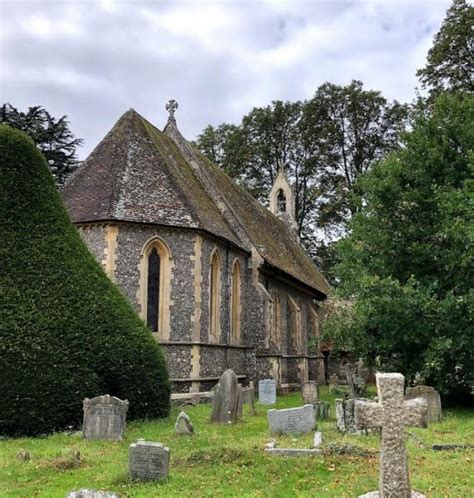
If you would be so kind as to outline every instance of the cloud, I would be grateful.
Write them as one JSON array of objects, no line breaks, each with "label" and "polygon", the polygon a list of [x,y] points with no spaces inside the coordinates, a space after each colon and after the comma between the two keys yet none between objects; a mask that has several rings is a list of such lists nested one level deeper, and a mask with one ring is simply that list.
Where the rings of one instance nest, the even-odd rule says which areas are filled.
[{"label": "cloud", "polygon": [[194,138],[206,125],[239,121],[252,107],[265,105],[276,99],[291,100],[310,98],[319,85],[326,81],[345,85],[352,79],[361,79],[367,88],[379,89],[390,99],[411,100],[417,82],[415,74],[417,68],[422,67],[433,37],[443,19],[451,0],[392,1],[372,0],[337,1],[305,0],[284,1],[218,0],[139,1],[129,0],[103,0],[99,2],[87,0],[0,0],[2,23],[0,34],[0,92],[3,102],[9,102],[20,109],[41,104],[56,116],[68,114],[74,134],[85,139],[81,158],[92,149],[123,112],[132,107],[161,128],[166,120],[165,102],[172,97],[179,101],[178,124],[187,138]]}]

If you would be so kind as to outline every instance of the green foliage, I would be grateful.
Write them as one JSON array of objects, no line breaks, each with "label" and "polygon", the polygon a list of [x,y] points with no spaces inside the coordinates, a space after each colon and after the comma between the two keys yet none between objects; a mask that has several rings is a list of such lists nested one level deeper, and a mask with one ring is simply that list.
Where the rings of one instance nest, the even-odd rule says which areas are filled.
[{"label": "green foliage", "polygon": [[412,131],[404,135],[404,147],[390,156],[359,180],[365,195],[361,210],[350,223],[351,235],[337,244],[338,264],[334,273],[341,283],[339,291],[343,297],[352,301],[353,305],[327,322],[325,331],[341,344],[352,349],[370,361],[377,361],[381,369],[402,371],[411,381],[419,374],[443,392],[468,391],[474,369],[474,337],[472,325],[474,307],[472,233],[472,185],[474,129],[474,98],[468,94],[444,95],[438,98],[431,110],[418,106],[412,117]]},{"label": "green foliage", "polygon": [[347,222],[357,210],[359,194],[355,189],[355,179],[385,154],[398,146],[397,134],[404,126],[408,109],[396,102],[390,103],[378,92],[364,90],[361,82],[353,81],[350,85],[340,86],[327,83],[321,85],[309,101],[286,102],[276,101],[269,106],[253,109],[245,116],[239,126],[223,124],[217,128],[207,127],[197,139],[197,146],[213,161],[224,169],[261,202],[265,205],[280,166],[284,166],[287,175],[295,190],[296,218],[299,234],[306,249],[324,269],[330,266],[331,256],[327,244],[345,233]]},{"label": "green foliage", "polygon": [[165,416],[169,409],[169,386],[164,359],[158,345],[117,287],[111,283],[81,240],[77,230],[70,222],[44,158],[25,134],[4,125],[0,125],[0,293],[0,435],[39,434],[78,425],[82,421],[82,398],[105,394],[111,394],[130,401],[130,419]]},{"label": "green foliage", "polygon": [[29,108],[26,113],[19,111],[10,104],[3,104],[0,109],[0,122],[21,130],[28,134],[45,157],[52,173],[59,185],[62,185],[65,181],[66,177],[76,169],[78,165],[76,154],[76,148],[82,144],[82,139],[75,138],[69,128],[69,123],[66,116],[56,119],[52,116],[41,106],[34,106]]},{"label": "green foliage", "polygon": [[435,95],[445,90],[464,91],[474,91],[473,73],[474,61],[474,8],[465,0],[453,0],[452,4],[442,25],[440,30],[435,36],[433,46],[429,51],[425,68],[418,70],[417,75],[425,88],[427,88]]}]

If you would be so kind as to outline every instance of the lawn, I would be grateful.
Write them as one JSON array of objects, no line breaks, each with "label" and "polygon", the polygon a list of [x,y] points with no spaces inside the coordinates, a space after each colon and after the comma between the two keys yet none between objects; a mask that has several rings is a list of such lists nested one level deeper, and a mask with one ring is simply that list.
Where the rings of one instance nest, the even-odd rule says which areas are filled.
[{"label": "lawn", "polygon": [[[353,497],[378,487],[378,435],[352,436],[339,434],[335,427],[333,395],[322,389],[321,398],[331,402],[331,418],[318,424],[323,433],[325,457],[306,457],[290,459],[266,455],[263,450],[265,443],[273,439],[268,431],[266,412],[269,407],[257,404],[257,415],[249,416],[244,406],[244,420],[233,426],[209,425],[210,405],[202,405],[185,408],[193,422],[197,434],[193,437],[174,436],[174,423],[180,408],[174,408],[168,420],[129,423],[124,442],[94,442],[82,440],[80,432],[55,434],[47,437],[0,440],[0,498],[19,497],[64,498],[69,490],[87,488],[115,491],[122,497],[225,497],[229,496],[276,497],[309,496],[336,497]],[[433,452],[430,448],[432,443],[449,443],[472,444],[474,440],[474,410],[444,410],[443,422],[432,424],[429,429],[408,429],[407,445],[409,453],[412,487],[431,497],[474,497],[474,453],[470,451]],[[127,476],[128,446],[140,438],[164,443],[171,448],[170,479],[159,483],[145,484],[129,481]],[[304,436],[275,438],[279,447],[311,447],[313,434]],[[278,398],[277,409],[301,405],[300,395],[292,394]],[[30,453],[32,460],[22,461],[15,457],[22,448]],[[349,444],[357,454],[338,454]],[[75,459],[73,453],[80,451],[80,460]]]}]

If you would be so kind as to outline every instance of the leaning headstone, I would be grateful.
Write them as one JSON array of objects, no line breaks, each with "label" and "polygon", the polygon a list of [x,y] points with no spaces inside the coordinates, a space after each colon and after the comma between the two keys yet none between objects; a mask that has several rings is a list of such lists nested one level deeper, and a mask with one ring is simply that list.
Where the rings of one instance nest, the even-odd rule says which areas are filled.
[{"label": "leaning headstone", "polygon": [[316,403],[319,399],[318,384],[314,381],[307,381],[302,384],[302,396],[304,404],[312,404]]},{"label": "leaning headstone", "polygon": [[408,389],[404,398],[408,400],[420,397],[424,398],[427,402],[428,408],[428,413],[427,417],[429,422],[440,422],[442,418],[442,412],[441,399],[439,393],[432,387],[423,385],[419,385]]},{"label": "leaning headstone", "polygon": [[168,477],[169,469],[170,449],[162,444],[154,442],[149,442],[141,440],[130,445],[129,452],[129,470],[130,478],[145,481],[152,481],[162,479]]},{"label": "leaning headstone", "polygon": [[84,415],[83,424],[83,438],[90,440],[122,440],[125,428],[126,416],[129,404],[127,400],[123,401],[115,397],[108,395],[103,395],[92,399],[86,398],[83,402]]},{"label": "leaning headstone", "polygon": [[276,404],[276,384],[275,380],[271,379],[265,379],[259,381],[259,402],[262,404]]},{"label": "leaning headstone", "polygon": [[358,431],[355,425],[354,416],[354,399],[336,399],[335,404],[336,420],[337,428],[340,432],[354,434],[358,432]]},{"label": "leaning headstone", "polygon": [[82,490],[74,491],[70,492],[67,496],[67,498],[119,498],[119,495],[112,492],[104,491],[99,491],[87,489],[80,489]]},{"label": "leaning headstone", "polygon": [[404,430],[408,426],[427,427],[427,403],[422,397],[406,401],[404,399],[404,376],[398,373],[377,373],[376,379],[379,402],[355,400],[355,424],[358,429],[381,428],[381,443],[379,491],[368,493],[362,496],[368,498],[377,497],[384,498],[393,497],[400,498],[421,497],[425,496],[411,490],[409,478],[408,463]]},{"label": "leaning headstone", "polygon": [[237,377],[234,371],[228,368],[222,375],[218,383],[215,387],[212,405],[211,422],[220,423],[233,423],[237,421],[239,408],[239,391]]},{"label": "leaning headstone", "polygon": [[192,423],[188,415],[183,411],[178,415],[175,425],[175,434],[191,435],[195,434],[194,433],[194,428]]},{"label": "leaning headstone", "polygon": [[267,414],[270,430],[273,433],[283,433],[287,434],[296,433],[307,433],[313,430],[315,426],[315,415],[313,405],[307,404],[302,407],[278,410],[274,409],[268,410]]},{"label": "leaning headstone", "polygon": [[329,416],[330,404],[329,402],[321,401],[317,401],[316,403],[312,403],[315,411],[316,420],[323,420],[328,418]]}]

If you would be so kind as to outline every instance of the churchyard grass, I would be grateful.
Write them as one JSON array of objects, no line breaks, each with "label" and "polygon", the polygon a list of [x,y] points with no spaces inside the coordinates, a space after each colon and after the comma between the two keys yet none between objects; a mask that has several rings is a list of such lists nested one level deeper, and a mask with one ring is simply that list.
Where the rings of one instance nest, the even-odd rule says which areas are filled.
[{"label": "churchyard grass", "polygon": [[[266,414],[268,409],[293,407],[302,405],[299,393],[278,397],[277,406],[256,404],[257,413],[254,417],[247,414],[248,406],[244,405],[244,420],[235,425],[211,425],[209,421],[211,406],[206,404],[184,408],[194,424],[196,435],[192,437],[174,435],[174,423],[181,408],[173,408],[169,418],[158,421],[128,423],[123,442],[83,440],[80,432],[55,434],[47,437],[0,440],[0,498],[17,497],[64,498],[69,490],[84,488],[116,491],[123,497],[225,497],[229,496],[282,497],[303,496],[352,497],[378,488],[378,435],[359,436],[338,434],[335,427],[334,396],[323,387],[320,398],[331,402],[331,419],[318,423],[323,435],[324,457],[290,459],[264,454],[264,444],[275,438],[279,447],[312,447],[313,433],[302,436],[273,436],[269,433]],[[474,440],[474,411],[465,409],[445,409],[442,423],[433,423],[428,430],[407,428],[412,488],[423,492],[429,497],[471,497],[474,489],[474,452],[469,450],[433,452],[430,445],[438,443],[472,444]],[[163,443],[171,448],[170,479],[160,483],[146,483],[130,482],[127,473],[129,445],[140,438]],[[31,461],[21,461],[15,457],[22,448],[30,453]],[[359,454],[335,454],[344,450],[350,444]],[[80,462],[72,456],[76,450],[81,454]]]}]

